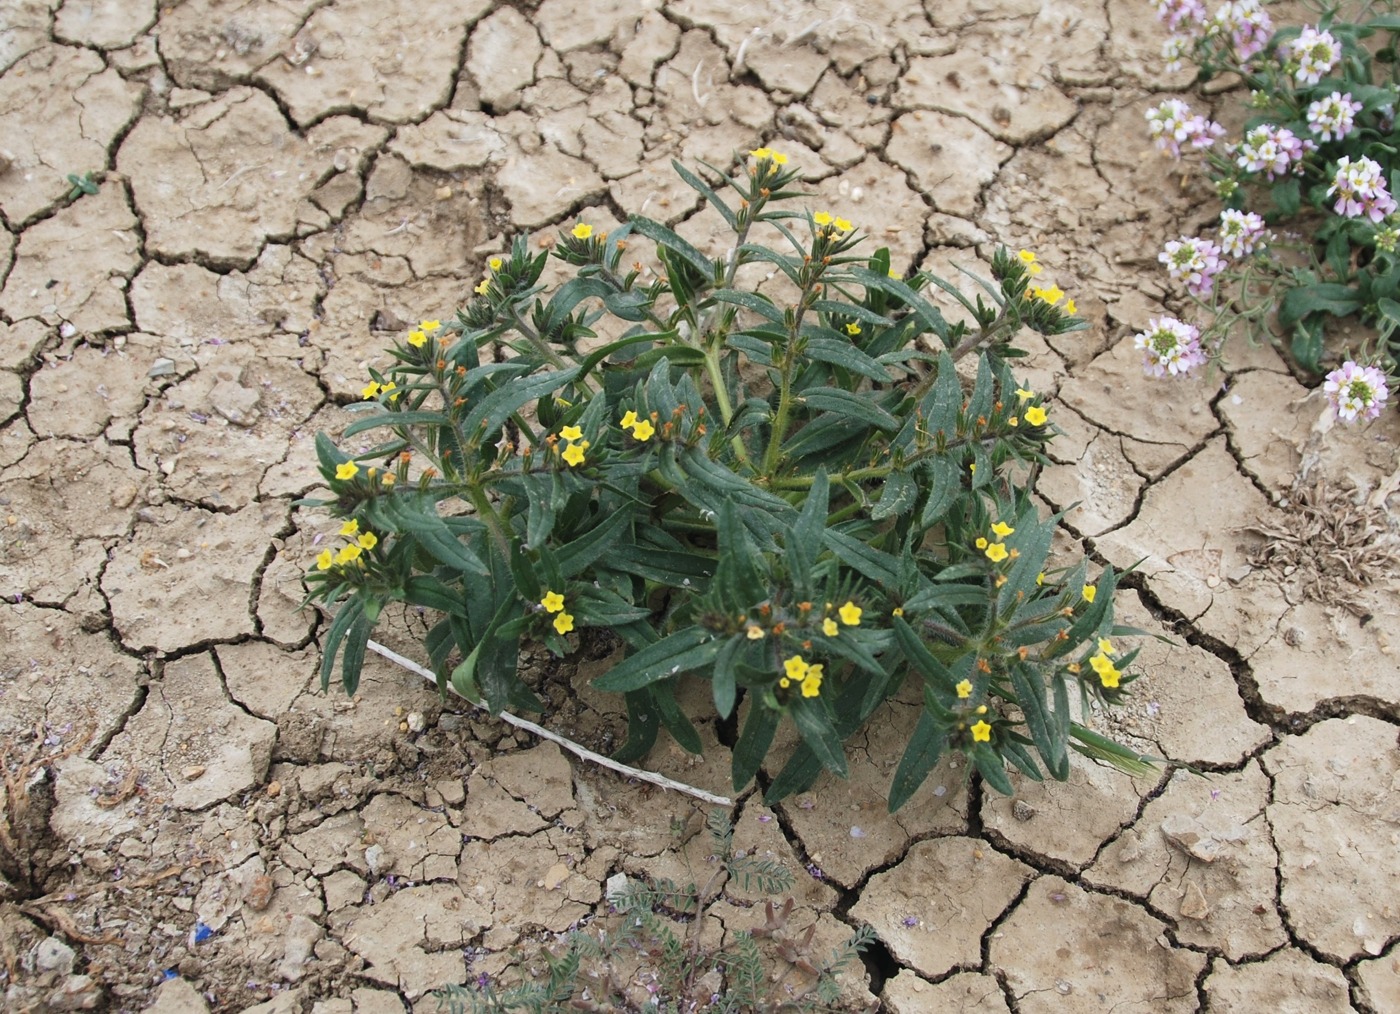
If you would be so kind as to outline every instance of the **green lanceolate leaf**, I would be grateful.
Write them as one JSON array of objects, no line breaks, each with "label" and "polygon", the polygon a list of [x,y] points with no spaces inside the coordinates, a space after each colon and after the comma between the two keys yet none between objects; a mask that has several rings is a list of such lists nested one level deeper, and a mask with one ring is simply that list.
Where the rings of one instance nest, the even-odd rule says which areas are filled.
[{"label": "green lanceolate leaf", "polygon": [[555,556],[562,576],[566,578],[575,577],[611,550],[621,539],[633,521],[633,513],[628,510],[620,510],[611,514],[587,532],[575,536],[555,550]]},{"label": "green lanceolate leaf", "polygon": [[716,275],[714,262],[674,231],[652,220],[634,215],[629,220],[633,230],[676,253],[703,278],[712,281]]},{"label": "green lanceolate leaf", "polygon": [[784,320],[783,312],[774,305],[772,301],[763,295],[728,289],[719,289],[709,294],[709,298],[719,302],[742,307],[758,314],[773,323],[782,324]]},{"label": "green lanceolate leaf", "polygon": [[402,530],[413,536],[434,559],[450,568],[487,577],[489,570],[477,554],[463,544],[436,512],[434,505],[428,500],[407,495],[396,494],[389,497],[380,497],[380,503],[387,516]]},{"label": "green lanceolate leaf", "polygon": [[791,703],[790,712],[805,744],[810,748],[822,766],[843,779],[849,775],[841,737],[832,722],[829,712],[819,698],[798,697]]},{"label": "green lanceolate leaf", "polygon": [[733,713],[737,696],[737,665],[739,654],[745,643],[742,637],[736,635],[729,638],[724,644],[714,662],[712,678],[712,692],[717,713],[722,719],[726,719]]},{"label": "green lanceolate leaf", "polygon": [[631,763],[645,756],[654,745],[660,726],[659,708],[655,705],[650,688],[625,693],[625,698],[628,714],[628,739],[614,755],[614,759],[622,763]]},{"label": "green lanceolate leaf", "polygon": [[385,410],[375,412],[367,417],[357,420],[346,426],[342,434],[342,440],[372,428],[386,426],[406,426],[424,425],[437,427],[450,425],[450,421],[446,415],[440,412],[428,411],[394,411]]},{"label": "green lanceolate leaf", "polygon": [[724,202],[715,191],[711,188],[699,177],[687,169],[679,162],[673,159],[671,164],[673,168],[690,187],[699,193],[719,212],[731,229],[737,229],[739,223],[734,213]]},{"label": "green lanceolate leaf", "polygon": [[852,267],[849,272],[855,281],[869,289],[875,289],[896,297],[910,307],[925,331],[934,333],[947,345],[949,336],[949,328],[940,311],[905,282],[876,274],[862,267]]},{"label": "green lanceolate leaf", "polygon": [[1157,772],[1156,763],[1159,759],[1135,752],[1076,723],[1071,726],[1070,734],[1075,741],[1071,745],[1080,753],[1092,759],[1105,762],[1133,777],[1146,778],[1155,776]]},{"label": "green lanceolate leaf", "polygon": [[767,591],[757,563],[759,558],[745,528],[738,518],[738,511],[731,501],[726,501],[721,508],[717,524],[719,547],[719,559],[714,586],[722,608],[736,615],[767,598]]},{"label": "green lanceolate leaf", "polygon": [[823,533],[823,541],[842,561],[873,582],[884,588],[897,587],[899,575],[899,560],[888,554],[872,548],[864,542],[838,530],[830,529]]},{"label": "green lanceolate leaf", "polygon": [[684,628],[628,657],[594,682],[596,689],[617,692],[636,690],[676,674],[706,666],[714,660],[723,644],[709,631],[700,626]]},{"label": "green lanceolate leaf", "polygon": [[845,340],[838,338],[813,337],[808,340],[804,352],[810,359],[834,365],[882,383],[889,382],[889,373],[883,365]]},{"label": "green lanceolate leaf", "polygon": [[1016,663],[1011,666],[1011,680],[1017,696],[1017,704],[1021,707],[1028,730],[1036,747],[1047,767],[1057,779],[1064,780],[1059,773],[1062,769],[1068,775],[1067,743],[1055,734],[1046,702],[1046,689],[1039,671],[1024,663]]},{"label": "green lanceolate leaf", "polygon": [[897,616],[892,618],[892,623],[898,645],[910,663],[918,673],[947,693],[953,693],[957,681],[950,670],[941,662],[932,655],[909,623],[903,617]]},{"label": "green lanceolate leaf", "polygon": [[566,369],[517,379],[486,395],[472,406],[463,418],[461,429],[470,439],[480,434],[484,440],[491,441],[507,419],[532,401],[558,390],[576,378],[579,370],[576,366]]},{"label": "green lanceolate leaf", "polygon": [[892,472],[886,479],[879,502],[871,509],[870,515],[873,520],[879,520],[908,513],[913,507],[919,493],[918,484],[907,472]]},{"label": "green lanceolate leaf", "polygon": [[928,529],[939,523],[952,506],[961,490],[960,466],[945,456],[936,456],[923,461],[921,471],[924,477],[927,496],[919,521],[921,528]]},{"label": "green lanceolate leaf", "polygon": [[888,794],[888,810],[892,813],[900,809],[923,783],[942,755],[947,743],[946,733],[935,719],[931,711],[926,708],[922,712],[893,777]]},{"label": "green lanceolate leaf", "polygon": [[320,672],[322,692],[328,691],[330,675],[334,671],[336,659],[342,644],[354,623],[362,617],[364,609],[364,602],[358,595],[346,600],[336,614],[323,640],[323,653]]},{"label": "green lanceolate leaf", "polygon": [[812,597],[812,568],[819,552],[827,521],[830,485],[825,469],[818,468],[797,520],[784,538],[786,563],[795,586],[804,599]]},{"label": "green lanceolate leaf", "polygon": [[673,678],[660,681],[651,686],[652,698],[657,705],[662,723],[681,747],[691,754],[703,754],[703,746],[697,731],[681,709],[675,698],[675,688],[678,680]]},{"label": "green lanceolate leaf", "polygon": [[1010,796],[1015,793],[1006,771],[1004,762],[1000,755],[985,744],[978,744],[972,751],[972,759],[978,771],[988,785],[1004,795]]},{"label": "green lanceolate leaf", "polygon": [[781,713],[768,707],[755,695],[749,698],[750,706],[732,757],[732,780],[735,791],[740,791],[754,778],[767,754],[779,724]]},{"label": "green lanceolate leaf", "polygon": [[816,388],[803,391],[798,400],[811,412],[831,412],[850,420],[888,432],[899,430],[899,421],[891,414],[871,401],[869,395],[863,395],[836,388]]}]

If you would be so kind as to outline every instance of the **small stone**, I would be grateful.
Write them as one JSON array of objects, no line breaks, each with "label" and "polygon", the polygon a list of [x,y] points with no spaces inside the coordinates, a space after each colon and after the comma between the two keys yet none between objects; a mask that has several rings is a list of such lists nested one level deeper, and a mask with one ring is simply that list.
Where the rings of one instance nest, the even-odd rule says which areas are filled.
[{"label": "small stone", "polygon": [[378,876],[382,867],[384,866],[386,857],[384,848],[380,845],[375,844],[366,849],[365,854],[365,859],[367,867],[372,875]]},{"label": "small stone", "polygon": [[569,876],[569,869],[564,863],[556,863],[549,868],[540,884],[543,889],[552,891],[558,888]]},{"label": "small stone", "polygon": [[1179,913],[1181,917],[1198,921],[1206,919],[1210,913],[1210,908],[1200,887],[1195,882],[1188,882],[1183,890]]},{"label": "small stone", "polygon": [[454,192],[451,186],[442,186],[435,189],[435,195],[438,201],[450,200]]},{"label": "small stone", "polygon": [[1021,821],[1029,821],[1038,813],[1034,807],[1022,800],[1017,799],[1012,803],[1012,813],[1014,818]]},{"label": "small stone", "polygon": [[414,733],[421,733],[426,727],[426,720],[424,714],[417,712],[412,712],[407,715],[406,722],[407,728]]},{"label": "small stone", "polygon": [[154,361],[147,374],[148,378],[156,378],[173,374],[177,371],[175,361],[165,357],[161,357]]},{"label": "small stone", "polygon": [[35,947],[34,956],[35,966],[42,971],[55,971],[65,975],[71,973],[76,952],[59,938],[51,936],[39,942]]},{"label": "small stone", "polygon": [[190,765],[182,769],[182,776],[188,781],[193,781],[201,777],[206,772],[206,767],[202,765]]},{"label": "small stone", "polygon": [[605,897],[610,901],[614,901],[626,891],[628,883],[628,879],[625,873],[619,872],[608,878],[605,882]]},{"label": "small stone", "polygon": [[279,781],[273,779],[266,787],[265,792],[268,798],[277,798],[282,791],[282,787]]},{"label": "small stone", "polygon": [[245,896],[247,906],[255,911],[262,911],[268,907],[275,892],[275,883],[271,877],[265,874],[260,874],[253,878],[247,889]]}]

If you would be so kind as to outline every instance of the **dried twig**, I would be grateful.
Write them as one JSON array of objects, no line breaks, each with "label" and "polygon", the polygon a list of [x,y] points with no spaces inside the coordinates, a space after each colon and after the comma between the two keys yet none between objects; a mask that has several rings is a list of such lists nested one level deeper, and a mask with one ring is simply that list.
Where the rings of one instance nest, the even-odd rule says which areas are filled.
[{"label": "dried twig", "polygon": [[[581,758],[632,778],[688,794],[709,803],[731,808],[734,802],[727,797],[716,795],[690,785],[670,779],[664,776],[625,765],[590,750],[534,723],[502,711],[497,717],[511,725],[553,742]],[[367,646],[370,650],[435,684],[436,676],[426,668],[370,639]]]}]

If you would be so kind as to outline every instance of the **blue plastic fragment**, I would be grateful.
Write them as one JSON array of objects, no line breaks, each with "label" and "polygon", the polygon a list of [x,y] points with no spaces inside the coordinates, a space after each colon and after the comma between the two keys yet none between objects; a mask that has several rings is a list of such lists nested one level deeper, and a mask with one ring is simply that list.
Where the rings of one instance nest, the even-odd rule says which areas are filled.
[{"label": "blue plastic fragment", "polygon": [[179,978],[178,972],[174,968],[164,970],[162,974],[164,980],[167,981]]},{"label": "blue plastic fragment", "polygon": [[201,922],[196,924],[194,939],[195,944],[204,942],[214,934],[214,930]]}]

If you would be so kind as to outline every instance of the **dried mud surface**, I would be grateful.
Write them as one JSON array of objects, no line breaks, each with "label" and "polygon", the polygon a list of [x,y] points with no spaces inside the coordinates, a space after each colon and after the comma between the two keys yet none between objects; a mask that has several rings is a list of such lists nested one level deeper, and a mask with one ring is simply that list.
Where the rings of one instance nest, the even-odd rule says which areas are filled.
[{"label": "dried mud surface", "polygon": [[[1394,558],[1358,550],[1392,527],[1400,476],[1398,416],[1342,433],[1272,350],[1238,343],[1222,373],[1169,385],[1144,379],[1127,337],[1172,304],[1154,260],[1161,242],[1209,221],[1209,196],[1147,150],[1143,109],[1186,79],[1162,74],[1150,5],[1132,0],[1089,3],[718,0],[421,0],[6,0],[0,20],[0,740],[15,791],[3,819],[16,849],[0,895],[0,978],[6,1010],[399,1014],[437,1009],[429,990],[508,966],[514,946],[562,931],[603,908],[603,882],[616,873],[705,880],[712,864],[694,803],[577,763],[482,716],[445,707],[415,678],[375,657],[354,700],[320,693],[315,676],[324,624],[299,609],[300,577],[331,521],[293,502],[315,487],[313,435],[338,431],[387,335],[407,321],[450,314],[492,254],[581,217],[602,227],[642,209],[717,254],[718,231],[668,166],[771,144],[805,168],[815,199],[854,220],[903,267],[984,269],[995,244],[1034,248],[1094,327],[1041,344],[1025,367],[1063,432],[1041,487],[1047,509],[1065,511],[1064,537],[1100,562],[1137,567],[1118,595],[1122,618],[1154,633],[1131,707],[1091,718],[1171,762],[1146,782],[1080,763],[1068,785],[1022,785],[1006,800],[947,766],[895,817],[881,797],[915,708],[897,703],[853,747],[853,776],[768,810],[754,794],[736,805],[737,844],[798,870],[792,925],[824,950],[864,923],[880,936],[870,962],[845,976],[846,999],[894,1011],[1392,1011],[1400,1009],[1400,659]],[[585,643],[563,664],[530,658],[557,730],[602,750],[623,732],[618,706],[587,687],[611,660]],[[726,790],[727,746],[711,724],[703,762],[663,742],[647,765],[710,790]],[[729,884],[705,931],[717,936],[763,922],[753,898]],[[411,653],[423,623],[403,615],[382,638]],[[88,172],[99,192],[72,200],[65,176]]]}]

